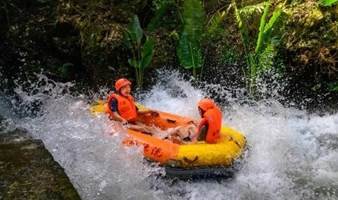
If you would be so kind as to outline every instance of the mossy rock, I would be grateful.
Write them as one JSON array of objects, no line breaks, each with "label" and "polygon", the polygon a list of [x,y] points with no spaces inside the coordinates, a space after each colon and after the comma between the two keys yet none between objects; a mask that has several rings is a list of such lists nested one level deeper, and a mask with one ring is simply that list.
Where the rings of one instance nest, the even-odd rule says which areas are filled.
[{"label": "mossy rock", "polygon": [[28,134],[20,130],[16,130],[9,133],[1,134],[0,137],[0,199],[6,200],[33,199],[49,200],[80,199],[79,195],[64,172],[64,171],[45,148],[41,140],[35,140],[28,136]]}]

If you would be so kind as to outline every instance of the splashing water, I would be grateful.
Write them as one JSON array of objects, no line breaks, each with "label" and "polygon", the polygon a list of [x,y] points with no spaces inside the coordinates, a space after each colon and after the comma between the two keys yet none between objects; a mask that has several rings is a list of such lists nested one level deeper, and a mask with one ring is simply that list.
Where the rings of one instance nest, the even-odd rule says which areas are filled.
[{"label": "splashing water", "polygon": [[50,84],[32,84],[33,92],[27,93],[21,88],[17,88],[16,92],[22,99],[21,103],[13,103],[20,109],[24,109],[33,102],[39,101],[38,115],[27,115],[23,118],[10,115],[9,108],[2,107],[8,112],[2,112],[5,117],[11,119],[17,127],[25,128],[37,138],[41,139],[57,161],[64,167],[66,172],[83,199],[195,199],[213,199],[217,200],[226,199],[338,199],[338,114],[321,116],[290,108],[286,108],[274,100],[265,100],[252,105],[240,104],[223,87],[212,85],[207,85],[201,89],[196,89],[188,82],[181,79],[179,73],[173,72],[169,77],[160,73],[158,78],[159,82],[148,93],[138,95],[146,106],[156,109],[175,113],[196,118],[198,114],[196,104],[199,99],[210,94],[210,90],[219,92],[229,104],[223,108],[224,122],[246,134],[250,150],[242,168],[232,180],[201,180],[193,182],[158,179],[150,174],[160,172],[162,168],[144,161],[138,148],[124,148],[120,143],[124,133],[120,131],[114,135],[111,124],[105,116],[92,116],[89,112],[88,97],[79,95],[71,95],[68,89],[72,85],[53,82],[43,77],[39,80]]}]

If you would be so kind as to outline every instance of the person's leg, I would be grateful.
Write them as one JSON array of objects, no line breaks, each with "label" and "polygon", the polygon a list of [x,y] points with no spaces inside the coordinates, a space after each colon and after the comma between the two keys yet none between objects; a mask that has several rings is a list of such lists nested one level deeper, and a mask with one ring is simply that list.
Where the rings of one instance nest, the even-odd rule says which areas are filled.
[{"label": "person's leg", "polygon": [[158,130],[154,127],[150,127],[140,123],[135,123],[137,124],[129,124],[128,123],[127,128],[137,131],[139,131],[145,133],[152,134],[150,135],[154,135],[156,134]]},{"label": "person's leg", "polygon": [[180,129],[184,128],[185,127],[180,127],[170,128],[166,130],[161,130],[160,128],[156,127],[150,127],[145,125],[141,123],[138,123],[134,124],[128,124],[128,128],[133,130],[138,131],[145,133],[151,134],[153,136],[157,137],[161,139],[168,139],[172,141],[176,140],[175,141],[177,142],[181,140],[181,136],[179,135]]},{"label": "person's leg", "polygon": [[165,139],[166,138],[176,143],[190,143],[192,138],[195,134],[197,128],[194,124],[190,124],[185,126],[181,126],[167,129],[168,130],[161,130],[160,128],[156,127],[150,127],[141,123],[137,123],[135,124],[129,124],[128,123],[127,128],[137,131],[150,134],[157,137],[161,139]]},{"label": "person's leg", "polygon": [[190,125],[176,127],[174,128],[168,129],[168,139],[174,142],[175,143],[180,143],[178,144],[185,143],[190,143],[191,141],[192,136],[195,134],[196,130],[196,126],[193,124],[188,124]]},{"label": "person's leg", "polygon": [[189,140],[192,136],[193,135],[195,134],[196,130],[196,126],[192,124],[189,125],[180,127],[177,131],[177,133],[183,141],[183,139],[185,139],[189,138]]}]

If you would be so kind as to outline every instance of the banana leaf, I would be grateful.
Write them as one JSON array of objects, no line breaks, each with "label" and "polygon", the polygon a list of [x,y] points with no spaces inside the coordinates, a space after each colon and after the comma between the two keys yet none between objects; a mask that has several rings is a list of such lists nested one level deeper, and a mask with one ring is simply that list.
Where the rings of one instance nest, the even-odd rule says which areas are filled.
[{"label": "banana leaf", "polygon": [[139,69],[140,67],[140,65],[138,61],[132,58],[130,59],[128,59],[128,63],[135,68]]},{"label": "banana leaf", "polygon": [[130,24],[128,26],[127,32],[130,39],[132,43],[136,43],[135,44],[140,46],[143,35],[143,31],[140,25],[139,19],[138,19],[137,15],[134,15],[132,20]]},{"label": "banana leaf", "polygon": [[142,54],[141,67],[143,69],[147,68],[150,64],[153,56],[153,52],[155,44],[154,40],[152,38],[148,37],[147,37],[142,49],[141,56]]},{"label": "banana leaf", "polygon": [[181,36],[179,42],[178,48],[177,49],[177,53],[179,60],[181,64],[185,69],[189,69],[193,68],[194,69],[202,67],[203,63],[203,58],[199,42],[191,40],[189,40],[187,32],[184,31]]},{"label": "banana leaf", "polygon": [[133,44],[129,35],[128,29],[125,33],[124,31],[123,38],[123,42],[125,46],[129,48],[133,48]]},{"label": "banana leaf", "polygon": [[181,65],[186,69],[193,69],[194,77],[197,68],[201,68],[203,64],[203,57],[200,42],[202,40],[202,36],[204,28],[204,22],[205,14],[203,6],[201,0],[185,0],[184,5],[183,18],[184,24],[182,34],[181,32],[179,43],[177,47],[177,54]]},{"label": "banana leaf", "polygon": [[205,18],[205,12],[203,8],[201,0],[185,0],[184,3],[184,10],[183,14],[184,24],[184,29],[183,29],[188,35],[189,39],[194,40],[200,40],[201,36],[202,36]]}]

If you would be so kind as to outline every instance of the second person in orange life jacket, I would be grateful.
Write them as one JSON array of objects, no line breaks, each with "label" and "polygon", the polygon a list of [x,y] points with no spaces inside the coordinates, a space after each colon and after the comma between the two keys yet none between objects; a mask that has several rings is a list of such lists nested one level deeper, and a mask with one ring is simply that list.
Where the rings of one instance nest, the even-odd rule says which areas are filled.
[{"label": "second person in orange life jacket", "polygon": [[[198,141],[205,141],[208,143],[217,143],[220,138],[220,133],[222,122],[222,114],[220,110],[213,100],[209,99],[201,99],[198,104],[198,109],[200,114],[202,118],[199,123],[194,122],[185,126],[181,127],[177,127],[176,129],[172,131],[171,136],[171,140],[175,140],[178,143],[194,143]],[[195,124],[199,124],[196,130]]]},{"label": "second person in orange life jacket", "polygon": [[[127,125],[129,123],[134,124],[136,123],[137,115],[141,113],[145,114],[149,113],[154,115],[158,115],[159,114],[153,111],[144,111],[140,112],[136,106],[135,103],[133,96],[131,94],[131,83],[128,79],[121,78],[115,82],[115,93],[109,94],[108,99],[106,111],[109,115],[110,119],[122,122],[123,125]],[[139,125],[129,125],[130,127],[128,128],[149,132],[152,130],[148,130],[145,126]]]},{"label": "second person in orange life jacket", "polygon": [[209,99],[206,98],[199,101],[198,105],[198,109],[200,114],[202,118],[200,122],[199,121],[198,129],[196,133],[192,138],[192,142],[201,141],[205,141],[208,143],[217,143],[220,138],[220,134],[222,123],[222,113],[218,107],[213,100]]}]

